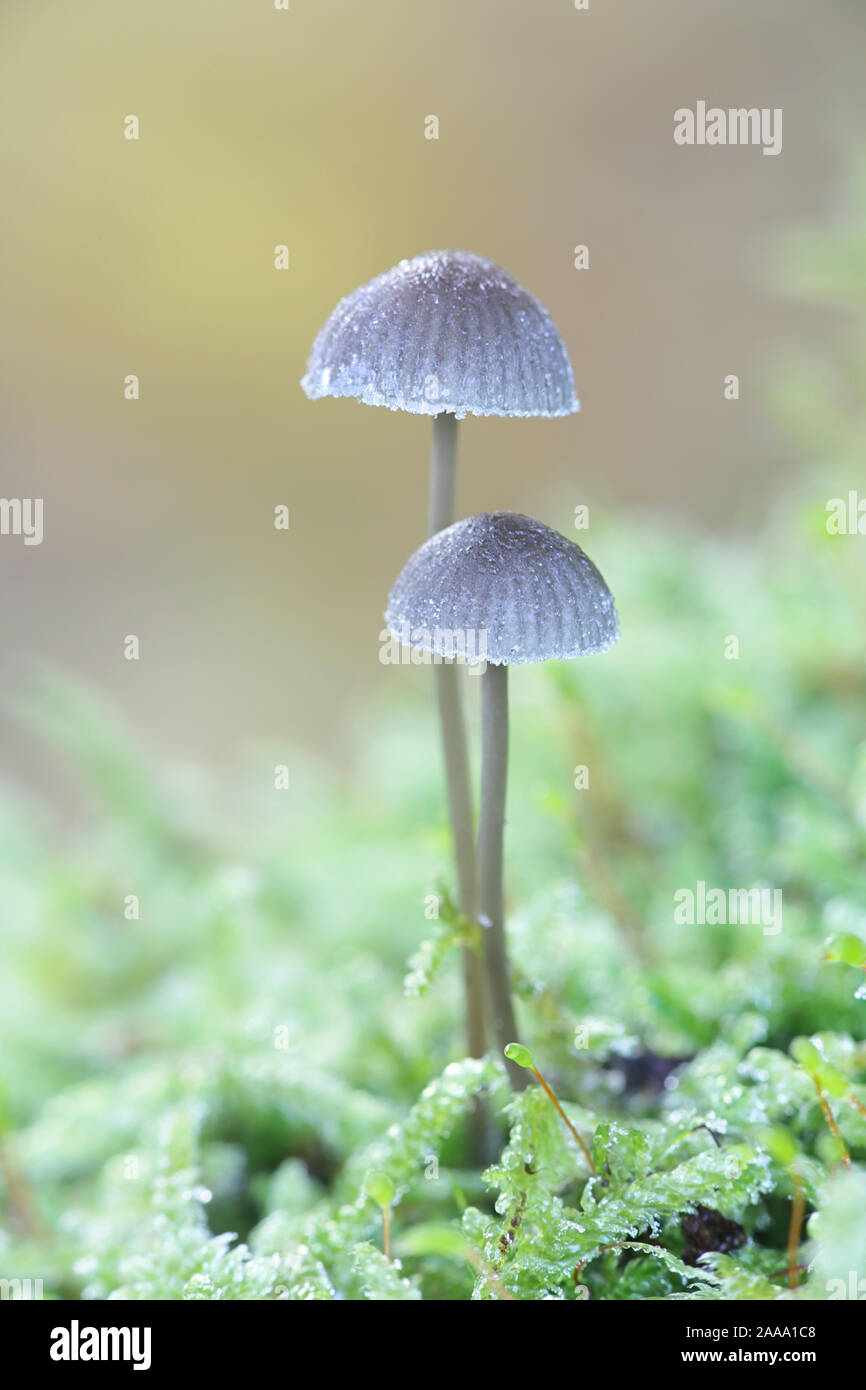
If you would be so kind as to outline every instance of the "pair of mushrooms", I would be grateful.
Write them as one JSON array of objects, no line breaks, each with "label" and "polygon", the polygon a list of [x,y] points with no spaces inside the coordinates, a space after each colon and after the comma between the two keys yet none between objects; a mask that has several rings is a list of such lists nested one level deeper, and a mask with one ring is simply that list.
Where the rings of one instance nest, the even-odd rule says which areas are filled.
[{"label": "pair of mushrooms", "polygon": [[[493,262],[467,253],[447,250],[404,260],[340,302],[317,336],[301,386],[310,398],[350,396],[366,403],[433,417],[428,540],[408,560],[391,590],[385,621],[395,640],[440,658],[434,666],[461,913],[481,925],[490,1022],[500,1049],[517,1039],[504,929],[503,848],[508,747],[508,668],[512,665],[587,655],[608,648],[620,635],[613,600],[603,578],[579,546],[537,520],[507,512],[484,513],[455,523],[457,422],[467,414],[556,418],[579,410],[569,358],[551,318],[538,301]],[[455,639],[475,637],[474,653],[482,655],[482,772],[477,844],[465,729],[455,660]],[[484,984],[480,960],[469,948],[464,953],[468,1049],[476,1057],[485,1052]],[[527,1073],[508,1061],[512,1085],[523,1088]]]}]

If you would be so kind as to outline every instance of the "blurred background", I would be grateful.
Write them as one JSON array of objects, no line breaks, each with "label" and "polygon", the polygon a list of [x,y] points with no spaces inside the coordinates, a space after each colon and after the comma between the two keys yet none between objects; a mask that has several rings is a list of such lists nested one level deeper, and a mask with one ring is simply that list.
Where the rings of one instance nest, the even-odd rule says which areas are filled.
[{"label": "blurred background", "polygon": [[[800,458],[765,414],[766,392],[782,362],[805,346],[832,356],[847,330],[843,315],[777,295],[784,233],[845,216],[845,175],[866,122],[866,9],[859,0],[630,1],[576,12],[570,0],[442,0],[434,6],[383,0],[293,0],[287,13],[267,1],[5,0],[0,16],[2,363],[2,495],[45,498],[45,543],[0,542],[3,607],[0,679],[8,692],[33,660],[59,666],[102,690],[164,755],[225,764],[256,736],[352,761],[363,711],[400,678],[377,660],[385,595],[404,558],[423,539],[429,422],[345,401],[307,402],[298,385],[314,335],[339,298],[406,255],[455,246],[496,259],[548,306],[570,351],[583,413],[561,421],[468,420],[463,428],[460,513],[508,507],[565,527],[578,502],[607,512],[646,508],[690,529],[757,531]],[[673,111],[704,99],[710,104],[784,108],[784,151],[774,159],[753,148],[679,148],[673,143]],[[66,807],[76,798],[41,743],[4,715],[0,724],[4,772]],[[291,507],[290,533],[273,530],[273,507]],[[723,400],[725,374],[740,375],[741,400]],[[123,660],[123,637],[139,635],[141,661]],[[124,400],[124,377],[140,376],[141,400]],[[589,245],[590,269],[573,269],[575,244]],[[290,270],[273,269],[276,244],[290,247]],[[123,139],[124,117],[139,117],[140,140]],[[439,141],[423,138],[428,114],[440,119]]]}]

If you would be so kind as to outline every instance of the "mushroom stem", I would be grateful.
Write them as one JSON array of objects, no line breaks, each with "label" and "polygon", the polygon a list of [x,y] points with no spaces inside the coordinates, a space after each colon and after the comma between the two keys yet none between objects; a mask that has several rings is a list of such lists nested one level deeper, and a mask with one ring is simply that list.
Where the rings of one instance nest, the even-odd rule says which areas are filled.
[{"label": "mushroom stem", "polygon": [[[513,1011],[504,925],[503,852],[508,754],[508,666],[488,663],[482,677],[482,778],[478,846],[479,918],[481,922],[488,990],[494,1031],[498,1045],[503,1050],[518,1036]],[[523,1068],[508,1060],[506,1064],[513,1089],[520,1090],[526,1087],[528,1078]]]},{"label": "mushroom stem", "polygon": [[[434,667],[450,816],[455,850],[459,907],[462,915],[471,922],[476,922],[476,899],[473,809],[468,774],[467,743],[457,680],[458,672],[452,661]],[[469,1055],[482,1057],[485,1051],[483,970],[479,957],[473,949],[465,947],[463,953],[463,969],[466,1000],[466,1038]]]},{"label": "mushroom stem", "polygon": [[451,525],[455,518],[458,424],[456,416],[452,413],[440,413],[433,418],[431,462],[429,497],[429,520],[428,531],[431,536]]},{"label": "mushroom stem", "polygon": [[[464,917],[474,922],[476,918],[476,875],[473,802],[469,774],[467,741],[458,681],[458,670],[453,662],[444,662],[434,667],[449,810],[456,864],[459,908]],[[441,413],[434,417],[430,477],[429,531],[432,535],[452,524],[455,510],[458,425],[454,414]],[[485,1051],[483,969],[476,952],[467,947],[463,952],[463,970],[466,1007],[466,1043],[470,1056],[481,1057]]]}]

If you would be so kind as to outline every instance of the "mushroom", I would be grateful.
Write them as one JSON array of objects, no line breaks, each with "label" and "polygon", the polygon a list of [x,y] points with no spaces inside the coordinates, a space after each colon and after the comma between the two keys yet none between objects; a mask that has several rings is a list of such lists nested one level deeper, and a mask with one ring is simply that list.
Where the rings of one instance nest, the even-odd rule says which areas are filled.
[{"label": "mushroom", "polygon": [[453,250],[426,253],[400,263],[353,292],[339,303],[316,337],[301,386],[310,399],[349,396],[368,404],[432,416],[564,416],[579,409],[567,352],[549,315],[535,298],[495,263],[479,256]]},{"label": "mushroom", "polygon": [[[401,262],[341,300],[317,335],[301,385],[309,399],[349,396],[366,403],[433,417],[428,533],[430,537],[455,521],[458,420],[468,415],[561,417],[579,409],[568,354],[551,319],[539,302],[494,262],[469,253],[451,250],[429,252]],[[474,814],[468,771],[466,736],[456,669],[450,661],[436,667],[436,685],[450,819],[454,841],[459,904],[464,917],[475,920]],[[479,966],[472,951],[464,952],[468,1048],[478,1057],[485,1051]]]},{"label": "mushroom", "polygon": [[[618,640],[619,628],[613,598],[598,570],[578,545],[540,522],[519,514],[499,512],[461,520],[427,540],[408,560],[391,590],[385,619],[392,636],[407,645],[444,657],[461,647],[482,657],[482,772],[478,846],[478,919],[482,926],[488,992],[496,1038],[503,1049],[516,1039],[504,926],[503,877],[503,845],[508,747],[508,667],[524,663],[569,659],[602,651]],[[525,1073],[509,1058],[509,1074],[516,1089],[526,1085]]]}]

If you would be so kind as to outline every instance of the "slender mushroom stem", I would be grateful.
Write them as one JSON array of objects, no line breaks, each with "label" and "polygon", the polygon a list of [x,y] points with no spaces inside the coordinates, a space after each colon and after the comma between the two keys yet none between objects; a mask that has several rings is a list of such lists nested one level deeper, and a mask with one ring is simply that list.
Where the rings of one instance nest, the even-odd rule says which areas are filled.
[{"label": "slender mushroom stem", "polygon": [[[493,1026],[498,1046],[503,1050],[518,1037],[512,1005],[504,925],[503,853],[508,753],[508,665],[488,664],[482,677],[482,776],[478,847],[479,912],[482,929],[488,990]],[[520,1090],[526,1087],[528,1079],[524,1069],[507,1059],[506,1064],[513,1089]]]},{"label": "slender mushroom stem", "polygon": [[433,418],[429,503],[429,519],[428,532],[431,536],[451,525],[455,518],[458,429],[458,422],[454,413],[440,413]]},{"label": "slender mushroom stem", "polygon": [[[456,668],[452,661],[434,667],[447,786],[450,817],[455,848],[459,907],[463,916],[474,924],[476,917],[474,822],[468,774],[468,752]],[[485,1051],[483,971],[480,957],[470,946],[463,949],[463,970],[466,1001],[466,1041],[470,1056],[481,1057]]]},{"label": "slender mushroom stem", "polygon": [[[467,741],[456,665],[451,661],[434,666],[449,810],[455,854],[460,912],[471,921],[476,921],[476,876],[473,803],[469,774]],[[458,423],[454,414],[439,413],[433,420],[429,505],[429,532],[431,536],[454,522],[456,487]],[[477,953],[467,946],[463,952],[463,970],[466,1005],[466,1042],[470,1056],[481,1057],[485,1051],[483,971]]]}]

